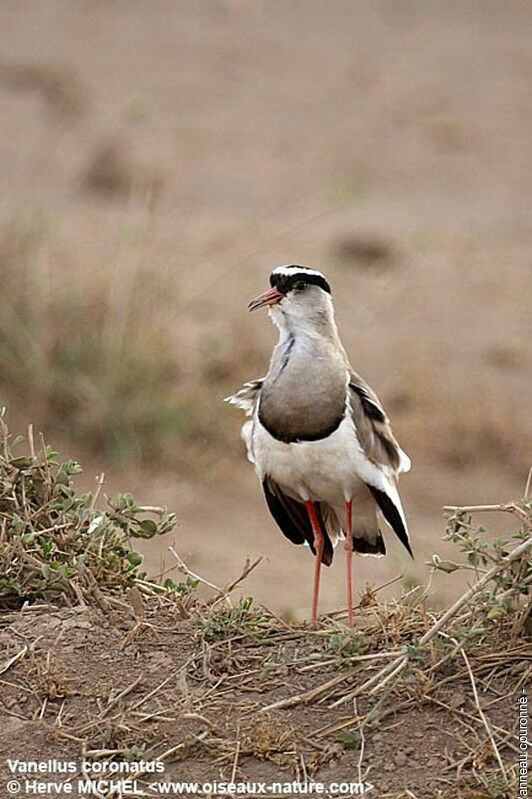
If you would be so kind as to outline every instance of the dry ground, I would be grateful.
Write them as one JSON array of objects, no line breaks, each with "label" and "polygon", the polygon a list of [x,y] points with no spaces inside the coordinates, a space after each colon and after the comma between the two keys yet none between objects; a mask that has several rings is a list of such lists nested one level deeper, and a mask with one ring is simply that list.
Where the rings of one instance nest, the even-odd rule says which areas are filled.
[{"label": "dry ground", "polygon": [[[73,460],[59,462],[55,451],[37,444],[30,428],[25,448],[9,431],[0,416],[0,792],[16,777],[24,787],[25,774],[10,774],[9,761],[83,760],[102,762],[158,761],[166,766],[166,780],[300,782],[372,783],[385,799],[448,797],[463,799],[514,799],[517,780],[519,698],[531,679],[532,506],[529,498],[503,505],[447,509],[446,539],[454,552],[449,560],[434,559],[424,589],[415,585],[397,600],[383,602],[381,589],[366,589],[357,605],[354,627],[346,628],[344,610],[321,616],[317,627],[286,621],[252,600],[247,581],[260,562],[250,563],[221,588],[190,570],[178,555],[180,580],[147,580],[135,542],[171,532],[176,518],[155,505],[139,506],[130,493],[108,498],[75,490],[80,468]],[[436,572],[447,578],[453,572],[465,574],[470,587],[444,609],[435,609],[431,584]],[[491,512],[505,518],[505,536],[496,540],[479,525]],[[50,768],[40,776],[52,783],[62,783]],[[95,795],[113,797],[117,792],[102,790]],[[348,787],[341,795],[361,795]]]},{"label": "dry ground", "polygon": [[[300,782],[367,782],[375,786],[379,797],[492,799],[509,798],[497,776],[497,763],[474,702],[466,668],[453,661],[438,667],[446,651],[437,646],[414,661],[404,689],[372,701],[366,692],[354,703],[330,707],[389,661],[382,651],[397,651],[401,644],[415,643],[418,630],[423,628],[425,612],[372,605],[358,611],[356,632],[350,635],[343,625],[328,619],[319,631],[280,625],[265,613],[242,614],[242,623],[231,625],[229,611],[200,616],[153,604],[140,623],[125,606],[124,612],[103,612],[82,607],[52,611],[44,609],[1,616],[0,647],[4,664],[26,650],[2,677],[2,700],[0,708],[0,780],[8,779],[7,757],[38,761],[52,756],[60,760],[153,760],[159,757],[166,764],[164,780]],[[503,654],[484,640],[481,652],[470,654],[484,705],[507,769],[516,766],[517,695],[529,669],[530,645],[521,640],[507,645]],[[316,700],[287,708],[262,710],[275,703],[317,688]],[[318,692],[327,681],[337,682],[326,691]],[[374,720],[366,715],[376,706]]]},{"label": "dry ground", "polygon": [[[109,487],[140,490],[140,498],[165,503],[179,514],[178,547],[190,566],[223,583],[247,555],[266,554],[268,559],[250,578],[250,592],[287,617],[308,612],[308,553],[291,549],[270,521],[238,442],[239,414],[219,403],[225,392],[264,372],[274,335],[265,319],[245,316],[245,302],[263,288],[271,265],[293,261],[323,265],[333,284],[340,328],[354,365],[378,391],[415,466],[402,488],[418,557],[413,566],[391,541],[388,560],[360,564],[359,586],[403,573],[408,584],[419,578],[423,559],[439,546],[441,505],[521,496],[530,460],[530,281],[532,229],[529,215],[532,60],[529,38],[532,7],[520,1],[322,3],[314,0],[193,3],[81,0],[7,0],[1,5],[0,116],[0,215],[19,240],[32,239],[13,269],[29,271],[29,293],[40,321],[30,333],[37,374],[17,412],[21,430],[31,420],[48,430],[47,384],[59,360],[51,343],[67,336],[52,299],[69,287],[81,298],[75,313],[83,338],[102,324],[96,309],[101,293],[110,299],[104,340],[128,339],[135,324],[141,333],[162,317],[172,332],[160,345],[176,376],[142,396],[149,409],[162,391],[187,398],[199,412],[190,419],[192,443],[181,430],[175,432],[175,459],[149,454],[150,433],[144,433],[142,469],[130,465]],[[84,373],[73,387],[83,409],[63,431],[66,451],[86,462],[75,425],[106,431],[102,382]],[[326,575],[322,608],[336,608],[343,600],[342,571]],[[165,539],[147,545],[149,567],[158,570],[161,553],[170,566]],[[13,322],[9,299],[17,280],[0,301],[1,329]],[[12,264],[12,240],[0,259],[3,286]],[[95,454],[89,476],[107,468],[108,455]],[[12,407],[19,396],[11,385],[0,389]],[[110,427],[120,422],[121,402],[114,402]],[[131,393],[134,401],[146,381],[139,379]]]}]

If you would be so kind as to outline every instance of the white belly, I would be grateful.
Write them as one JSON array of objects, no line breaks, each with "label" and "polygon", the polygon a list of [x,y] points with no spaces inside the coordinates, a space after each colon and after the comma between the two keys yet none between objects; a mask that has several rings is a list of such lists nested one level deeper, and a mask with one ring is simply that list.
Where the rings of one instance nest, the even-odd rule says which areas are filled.
[{"label": "white belly", "polygon": [[326,438],[316,441],[286,443],[279,441],[269,434],[257,420],[250,422],[244,436],[248,442],[248,451],[258,476],[262,480],[265,475],[271,476],[286,492],[296,498],[325,502],[333,507],[341,508],[346,500],[350,500],[360,487],[361,460],[367,462],[360,448],[352,422],[346,418],[334,432]]}]

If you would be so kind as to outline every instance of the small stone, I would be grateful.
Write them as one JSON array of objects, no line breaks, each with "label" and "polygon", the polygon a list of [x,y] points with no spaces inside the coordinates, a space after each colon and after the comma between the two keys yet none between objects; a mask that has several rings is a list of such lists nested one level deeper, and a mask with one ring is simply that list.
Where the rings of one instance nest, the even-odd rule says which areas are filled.
[{"label": "small stone", "polygon": [[395,757],[395,764],[400,767],[406,765],[407,763],[407,758],[404,752],[399,752]]},{"label": "small stone", "polygon": [[464,694],[458,691],[449,698],[448,703],[450,707],[456,709],[465,704],[466,698]]},{"label": "small stone", "polygon": [[76,617],[63,621],[63,629],[91,629],[92,627],[91,623],[86,619],[82,619]]}]

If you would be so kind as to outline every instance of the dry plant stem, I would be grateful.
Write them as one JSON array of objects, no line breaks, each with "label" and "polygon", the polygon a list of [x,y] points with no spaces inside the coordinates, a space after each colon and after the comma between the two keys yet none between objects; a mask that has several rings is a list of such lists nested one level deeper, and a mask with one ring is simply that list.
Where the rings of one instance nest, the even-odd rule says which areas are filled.
[{"label": "dry plant stem", "polygon": [[[482,720],[475,716],[461,709],[452,708],[451,706],[428,694],[423,694],[423,699],[451,712],[456,715],[459,721],[465,724],[464,719],[465,718],[477,724],[483,724]],[[493,723],[492,727],[499,735],[509,737],[513,734]],[[519,749],[508,741],[507,745],[517,753],[515,754],[519,754]]]},{"label": "dry plant stem", "polygon": [[165,685],[173,678],[176,676],[176,671],[167,677],[154,689],[142,698],[132,705],[130,706],[130,710],[136,709],[142,706],[147,700],[151,698]]},{"label": "dry plant stem", "polygon": [[529,518],[525,512],[520,507],[511,501],[510,503],[500,504],[486,504],[466,506],[444,506],[444,511],[455,513],[459,511],[463,511],[472,513],[477,512],[509,512],[528,522]]},{"label": "dry plant stem", "polygon": [[34,438],[33,424],[30,423],[28,426],[28,442],[30,450],[31,459],[35,459],[36,455],[35,453]]},{"label": "dry plant stem", "polygon": [[225,588],[220,590],[219,595],[212,600],[212,608],[221,601],[228,598],[229,594],[233,592],[236,587],[247,578],[250,573],[260,564],[263,558],[261,556],[252,563],[247,559],[244,565],[242,572],[239,577],[231,583]]},{"label": "dry plant stem", "polygon": [[318,698],[324,693],[352,676],[352,670],[347,674],[343,674],[336,676],[325,683],[300,695],[295,695],[261,708],[260,712],[264,713],[271,710],[292,707],[302,703],[308,703]]},{"label": "dry plant stem", "polygon": [[169,546],[169,550],[176,560],[177,562],[177,567],[180,572],[189,576],[210,588],[216,591],[220,594],[224,593],[222,588],[219,587],[192,571],[178,554],[175,550],[173,546]]},{"label": "dry plant stem", "polygon": [[527,500],[528,498],[531,485],[532,481],[532,466],[529,470],[525,487],[524,495],[524,499]]},{"label": "dry plant stem", "polygon": [[[174,746],[164,752],[155,759],[157,761],[162,761],[169,757],[173,753],[183,748],[186,744],[184,741]],[[193,737],[198,741],[202,741],[208,736],[209,732],[208,731],[204,731]]]},{"label": "dry plant stem", "polygon": [[240,751],[241,745],[240,734],[240,730],[238,727],[237,732],[237,739],[234,758],[232,769],[230,782],[234,783],[236,779],[237,770],[238,766],[238,762]]},{"label": "dry plant stem", "polygon": [[474,677],[469,660],[464,650],[462,648],[461,653],[466,665],[468,672],[472,688],[476,706],[480,717],[484,725],[502,774],[506,780],[507,775],[489,723],[481,707]]},{"label": "dry plant stem", "polygon": [[[487,572],[460,597],[432,626],[419,641],[419,646],[426,644],[439,632],[446,623],[460,611],[462,607],[466,604],[492,580],[495,575],[502,571],[513,561],[518,558],[532,547],[532,536],[518,545],[504,558]],[[363,684],[333,703],[330,707],[335,708],[352,700],[359,695],[369,692],[373,695],[404,669],[410,659],[406,647],[401,654],[377,673],[367,680]],[[277,709],[293,707],[299,704],[310,703],[325,694],[331,689],[357,674],[355,670],[351,669],[345,673],[336,676],[321,685],[301,694],[294,695],[261,708],[261,712]],[[507,506],[493,506],[499,509],[507,509]],[[489,506],[478,506],[484,508]]]},{"label": "dry plant stem", "polygon": [[[440,631],[447,621],[451,618],[474,596],[484,588],[496,574],[504,570],[508,564],[515,560],[532,547],[532,536],[524,541],[490,570],[455,602],[425,634],[419,641],[419,646],[426,644]],[[403,654],[379,672],[356,689],[335,702],[330,706],[333,708],[345,703],[364,692],[371,690],[371,694],[377,692],[388,680],[388,675],[397,670],[402,670],[410,658],[406,649]]]},{"label": "dry plant stem", "polygon": [[[365,742],[364,727],[365,721],[361,721],[358,728],[360,735],[360,750],[357,765],[358,777],[359,783],[363,783],[362,766],[364,757],[365,747]],[[359,714],[356,699],[353,703],[355,714],[357,717]]]},{"label": "dry plant stem", "polygon": [[109,703],[103,710],[100,714],[100,718],[104,717],[118,704],[120,700],[132,691],[138,684],[141,680],[143,675],[141,674],[128,686],[113,699]]},{"label": "dry plant stem", "polygon": [[24,646],[20,651],[13,656],[0,666],[0,675],[8,671],[8,669],[27,653],[28,649],[28,646]]},{"label": "dry plant stem", "polygon": [[[349,663],[369,661],[396,657],[401,652],[397,651],[390,652],[386,652],[365,655],[351,656],[345,658]],[[300,672],[305,672],[310,671],[337,663],[337,658],[332,658],[327,660],[320,660],[320,661],[300,668]]]},{"label": "dry plant stem", "polygon": [[91,512],[94,510],[100,493],[105,481],[105,473],[101,472],[97,479],[97,486],[91,501],[90,508]]}]

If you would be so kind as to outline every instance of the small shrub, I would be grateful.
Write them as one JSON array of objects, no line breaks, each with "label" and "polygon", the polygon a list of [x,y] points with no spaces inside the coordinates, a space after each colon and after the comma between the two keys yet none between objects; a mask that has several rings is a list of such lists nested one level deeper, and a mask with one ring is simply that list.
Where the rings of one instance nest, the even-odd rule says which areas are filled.
[{"label": "small shrub", "polygon": [[265,627],[271,623],[271,618],[258,608],[253,607],[253,601],[251,597],[241,598],[238,607],[222,607],[221,609],[213,610],[206,616],[200,620],[200,630],[205,641],[210,642],[242,636],[254,636],[264,631]]},{"label": "small shrub", "polygon": [[134,586],[151,593],[176,589],[175,585],[164,587],[149,582],[141,569],[142,558],[131,546],[131,538],[150,538],[170,531],[175,525],[175,516],[164,509],[156,509],[155,517],[137,505],[129,493],[109,499],[107,509],[102,511],[96,507],[97,495],[90,493],[76,494],[71,479],[82,471],[80,465],[70,460],[58,463],[56,452],[46,447],[36,455],[31,444],[29,454],[17,454],[21,441],[11,441],[4,420],[0,417],[0,609],[19,607],[24,603],[43,600],[61,604],[77,604],[81,597],[93,602],[101,592],[121,593]]}]

